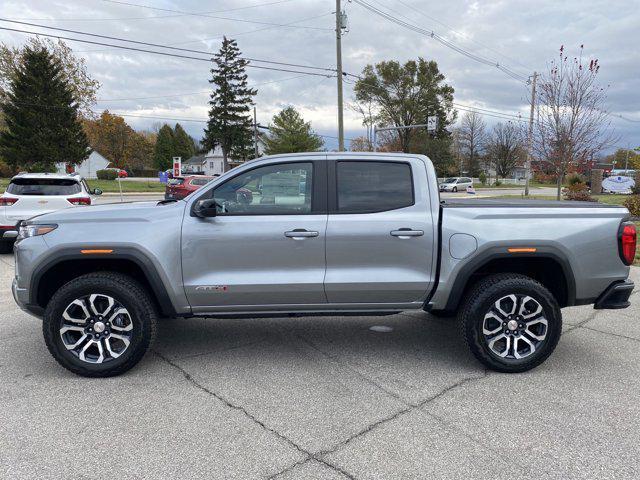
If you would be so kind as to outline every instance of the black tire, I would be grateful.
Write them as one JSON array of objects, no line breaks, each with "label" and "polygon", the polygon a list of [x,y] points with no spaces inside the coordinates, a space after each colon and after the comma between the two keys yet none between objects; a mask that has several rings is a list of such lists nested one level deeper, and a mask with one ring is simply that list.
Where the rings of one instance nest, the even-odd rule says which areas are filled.
[{"label": "black tire", "polygon": [[[63,285],[51,298],[45,310],[43,321],[43,331],[45,342],[51,354],[61,366],[79,375],[89,377],[105,377],[119,375],[130,369],[139,362],[155,339],[157,318],[156,309],[146,289],[131,277],[116,272],[97,272],[80,276]],[[81,360],[76,352],[67,349],[61,337],[61,329],[64,323],[63,313],[74,300],[92,295],[93,294],[109,295],[123,307],[127,309],[132,326],[128,344],[117,358],[109,358],[101,363],[91,363]]]},{"label": "black tire", "polygon": [[458,190],[457,187],[453,187],[452,190],[452,192],[456,192],[456,194]]},{"label": "black tire", "polygon": [[[499,372],[510,373],[524,372],[541,364],[549,357],[556,347],[562,332],[562,318],[560,309],[556,300],[546,287],[529,277],[517,274],[498,274],[484,278],[472,287],[465,297],[458,313],[458,320],[464,340],[476,358],[488,368]],[[545,335],[543,340],[535,346],[534,350],[522,358],[513,358],[520,352],[502,358],[489,345],[491,340],[503,334],[501,329],[494,337],[487,336],[482,332],[485,321],[496,321],[492,319],[485,320],[485,316],[495,309],[495,302],[512,294],[519,299],[529,297],[543,309],[537,317],[533,317],[530,322],[537,318],[538,328],[542,326],[539,336]],[[510,332],[506,322],[500,324],[501,320],[497,320],[498,328],[504,329],[504,335],[513,337],[513,341],[504,338],[507,352],[513,352],[520,342],[515,340],[514,336],[521,337],[520,332]],[[533,338],[527,336],[528,343],[537,341]],[[526,320],[516,319],[516,323],[521,321],[525,324]],[[546,326],[542,325],[541,319],[546,320]],[[516,302],[513,311],[519,309]],[[523,314],[531,313],[526,309]]]},{"label": "black tire", "polygon": [[6,254],[11,253],[13,252],[13,248],[14,242],[12,241],[7,241],[4,240],[0,241],[0,254]]}]

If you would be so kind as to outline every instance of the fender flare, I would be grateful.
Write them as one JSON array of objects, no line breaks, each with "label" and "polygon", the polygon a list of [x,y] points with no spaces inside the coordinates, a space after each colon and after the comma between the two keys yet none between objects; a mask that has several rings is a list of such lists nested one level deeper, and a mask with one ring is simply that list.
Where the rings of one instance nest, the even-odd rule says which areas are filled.
[{"label": "fender flare", "polygon": [[87,255],[80,253],[80,247],[70,247],[55,251],[43,262],[38,265],[32,273],[29,288],[29,305],[38,305],[38,288],[43,276],[54,267],[63,262],[69,261],[108,260],[119,259],[131,261],[137,265],[141,270],[152,289],[152,293],[156,299],[162,315],[173,317],[177,316],[176,310],[170,299],[166,288],[155,266],[146,254],[133,247],[108,247],[92,246],[91,248],[98,249],[102,248],[113,250],[112,253],[103,253]]},{"label": "fender flare", "polygon": [[[551,259],[558,263],[562,269],[566,280],[567,294],[567,306],[573,306],[585,303],[576,301],[576,284],[574,272],[569,261],[564,254],[560,252],[557,248],[548,246],[532,246],[536,248],[536,253],[509,253],[506,246],[494,246],[473,257],[468,261],[457,271],[455,280],[449,294],[444,310],[454,312],[456,311],[462,298],[469,279],[473,274],[487,265],[493,260],[507,258],[511,259],[534,258],[546,258]],[[511,243],[508,247],[514,247]],[[526,245],[530,247],[533,245]]]}]

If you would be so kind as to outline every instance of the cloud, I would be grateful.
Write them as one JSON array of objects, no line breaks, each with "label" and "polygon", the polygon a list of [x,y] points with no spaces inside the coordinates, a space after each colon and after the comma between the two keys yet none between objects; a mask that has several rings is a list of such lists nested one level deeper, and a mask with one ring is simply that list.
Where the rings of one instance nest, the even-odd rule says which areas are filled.
[{"label": "cloud", "polygon": [[[469,51],[494,60],[525,76],[536,70],[544,72],[562,44],[572,54],[584,43],[586,55],[600,59],[602,84],[608,85],[608,109],[629,118],[640,120],[638,53],[634,43],[640,16],[633,2],[588,0],[486,1],[453,0],[426,5],[418,0],[379,0],[375,5],[404,20],[437,33]],[[96,0],[34,0],[30,2],[4,0],[2,13],[5,17],[83,31],[205,51],[216,51],[223,35],[237,39],[244,56],[326,67],[335,67],[334,3],[305,0],[295,0],[225,12],[218,12],[266,3],[274,0],[228,0],[214,3],[201,0],[130,0],[134,3],[190,12],[219,11],[210,15],[237,19],[231,20],[166,12]],[[343,38],[344,71],[358,74],[366,64],[389,59],[404,61],[420,56],[435,60],[455,90],[455,102],[527,115],[528,87],[494,68],[474,62],[428,38],[374,15],[357,4],[344,2],[349,20],[349,31]],[[86,59],[90,73],[101,82],[100,99],[126,99],[98,103],[98,108],[138,115],[196,118],[206,117],[208,94],[210,73],[209,63],[76,43],[69,44]],[[298,77],[293,73],[248,69],[251,84],[258,85],[257,107],[259,123],[266,124],[283,105],[295,105],[320,134],[337,135],[336,78]],[[640,145],[639,123],[626,122],[616,117],[614,123],[623,144]],[[365,132],[357,115],[345,107],[345,124],[349,137]],[[14,45],[22,44],[27,36],[0,30],[0,41]],[[128,117],[128,121],[137,128],[149,128],[158,120]],[[200,138],[203,125],[193,122],[184,125],[191,134]],[[287,27],[275,27],[246,21],[282,24],[312,18]],[[352,85],[345,84],[345,102],[352,100]],[[302,25],[326,29],[295,28]],[[498,120],[487,117],[489,125]]]}]

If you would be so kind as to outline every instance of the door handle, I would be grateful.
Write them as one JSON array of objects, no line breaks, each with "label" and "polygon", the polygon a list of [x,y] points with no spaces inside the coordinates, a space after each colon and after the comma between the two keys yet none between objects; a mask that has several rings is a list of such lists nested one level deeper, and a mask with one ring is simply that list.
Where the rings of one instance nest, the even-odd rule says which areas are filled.
[{"label": "door handle", "polygon": [[390,232],[391,236],[399,237],[400,238],[404,238],[422,236],[424,235],[424,231],[420,230],[415,230],[407,228],[402,228],[397,230],[393,230]]},{"label": "door handle", "polygon": [[300,239],[314,237],[318,237],[320,232],[314,231],[310,231],[303,229],[295,229],[291,231],[286,231],[284,234],[285,237],[295,239]]}]

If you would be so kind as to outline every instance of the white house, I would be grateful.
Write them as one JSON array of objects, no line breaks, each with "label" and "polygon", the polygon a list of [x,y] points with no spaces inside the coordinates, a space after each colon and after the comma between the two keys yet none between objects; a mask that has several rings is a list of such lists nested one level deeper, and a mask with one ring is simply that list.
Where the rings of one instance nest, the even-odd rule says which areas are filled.
[{"label": "white house", "polygon": [[57,173],[65,174],[74,171],[85,178],[93,179],[97,178],[96,173],[99,170],[106,169],[111,162],[94,150],[87,159],[84,160],[81,164],[75,165],[71,171],[67,169],[67,165],[63,162],[57,163],[56,165]]},{"label": "white house", "polygon": [[183,174],[203,174],[209,176],[220,175],[224,172],[222,150],[218,145],[215,150],[211,150],[205,154],[201,155],[197,155],[190,158],[182,163],[182,170]]},{"label": "white house", "polygon": [[[182,170],[183,174],[203,174],[209,176],[220,175],[224,172],[222,148],[218,145],[215,149],[210,151],[203,155],[196,155],[187,160],[182,162]],[[263,155],[265,145],[260,135],[258,138],[258,149],[259,155]],[[229,165],[233,167],[243,163],[235,159],[228,158]]]}]

